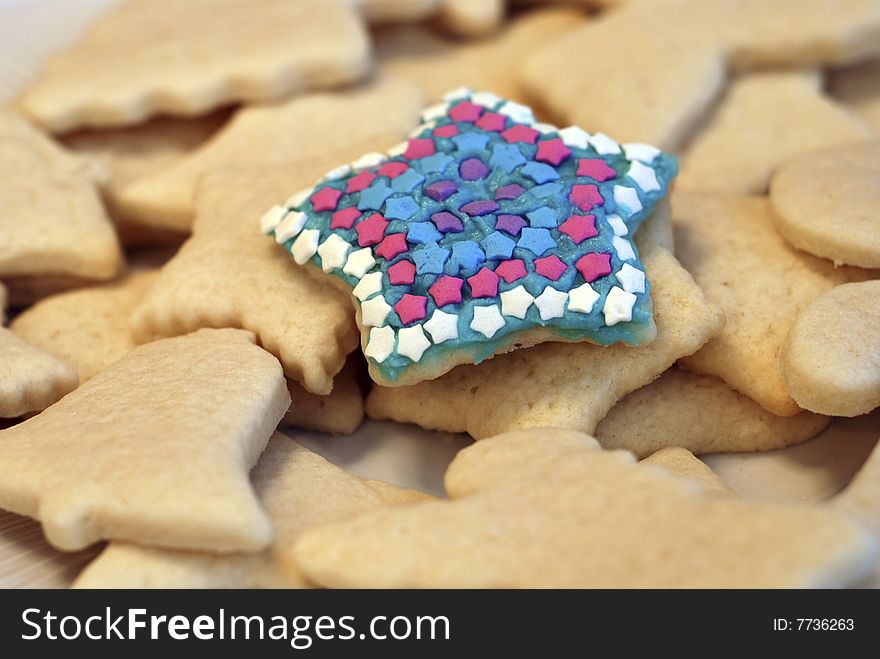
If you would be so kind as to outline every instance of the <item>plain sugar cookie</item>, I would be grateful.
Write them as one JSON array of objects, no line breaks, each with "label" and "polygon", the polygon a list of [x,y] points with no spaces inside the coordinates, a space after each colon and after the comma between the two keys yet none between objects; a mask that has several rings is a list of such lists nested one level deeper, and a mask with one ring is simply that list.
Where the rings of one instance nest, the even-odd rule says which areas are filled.
[{"label": "plain sugar cookie", "polygon": [[850,417],[866,413],[880,405],[880,280],[838,286],[809,304],[793,323],[783,349],[781,364],[783,378],[790,393],[801,407],[824,414]]},{"label": "plain sugar cookie", "polygon": [[797,248],[842,263],[871,268],[880,267],[880,155],[880,140],[867,143],[815,151],[792,160],[778,169],[771,181],[770,195],[776,214],[776,226],[785,239]]}]

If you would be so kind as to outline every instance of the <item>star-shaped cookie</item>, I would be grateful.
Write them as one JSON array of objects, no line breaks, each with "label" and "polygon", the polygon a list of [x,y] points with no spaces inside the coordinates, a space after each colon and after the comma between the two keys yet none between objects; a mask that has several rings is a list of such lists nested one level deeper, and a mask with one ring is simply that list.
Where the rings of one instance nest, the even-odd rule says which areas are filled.
[{"label": "star-shaped cookie", "polygon": [[318,267],[353,287],[363,347],[374,380],[390,387],[438,377],[460,363],[478,363],[500,352],[549,340],[644,345],[655,338],[650,287],[631,237],[665,193],[678,168],[675,159],[645,144],[619,144],[603,134],[590,134],[577,127],[560,128],[536,122],[529,107],[486,93],[460,89],[447,95],[445,102],[424,110],[422,123],[406,141],[384,153],[371,153],[328,173],[321,182],[265,212],[261,226],[303,266]]}]

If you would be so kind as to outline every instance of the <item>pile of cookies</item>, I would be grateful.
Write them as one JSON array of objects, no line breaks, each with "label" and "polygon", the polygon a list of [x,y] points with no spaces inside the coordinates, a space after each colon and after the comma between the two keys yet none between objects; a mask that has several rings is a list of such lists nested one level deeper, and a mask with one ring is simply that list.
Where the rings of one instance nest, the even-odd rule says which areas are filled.
[{"label": "pile of cookies", "polygon": [[[48,543],[67,553],[104,545],[74,580],[77,587],[797,587],[880,584],[880,448],[845,490],[822,507],[741,501],[695,454],[773,450],[811,439],[836,418],[869,414],[880,401],[880,0],[586,0],[579,2],[468,0],[121,0],[103,14],[0,113],[0,306],[12,320],[0,332],[0,509],[37,520]],[[279,426],[350,435],[367,416],[472,436],[445,472],[446,499],[348,474],[278,431]]]}]

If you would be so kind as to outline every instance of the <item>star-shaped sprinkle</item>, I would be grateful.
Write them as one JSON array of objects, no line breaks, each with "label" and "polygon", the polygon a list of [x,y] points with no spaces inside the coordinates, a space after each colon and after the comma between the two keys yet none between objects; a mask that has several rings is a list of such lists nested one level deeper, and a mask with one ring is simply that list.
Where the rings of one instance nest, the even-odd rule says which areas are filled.
[{"label": "star-shaped sprinkle", "polygon": [[436,309],[429,320],[424,324],[424,328],[430,335],[432,340],[435,344],[439,344],[449,340],[453,340],[458,338],[458,315],[453,313],[449,313]]},{"label": "star-shaped sprinkle", "polygon": [[521,284],[509,290],[502,292],[500,296],[501,302],[501,311],[504,316],[509,316],[521,319],[525,318],[528,311],[535,299]]},{"label": "star-shaped sprinkle", "polygon": [[421,325],[417,325],[412,327],[407,327],[400,330],[398,334],[398,342],[397,353],[415,362],[419,361],[426,350],[431,346],[431,342],[427,338]]},{"label": "star-shaped sprinkle", "polygon": [[470,328],[488,338],[492,338],[501,328],[505,326],[505,322],[501,314],[497,305],[491,305],[489,306],[478,306],[474,307],[474,317],[470,324]]},{"label": "star-shaped sprinkle", "polygon": [[347,255],[352,246],[337,234],[331,234],[318,248],[317,253],[321,258],[323,271],[328,273],[340,268],[345,264]]},{"label": "star-shaped sprinkle", "polygon": [[364,326],[380,327],[385,325],[388,315],[391,311],[391,307],[381,295],[370,298],[361,304],[361,310],[362,314],[361,321]]},{"label": "star-shaped sprinkle", "polygon": [[541,294],[535,298],[535,305],[538,309],[542,320],[547,320],[562,317],[568,296],[566,292],[560,291],[549,286],[547,286]]}]

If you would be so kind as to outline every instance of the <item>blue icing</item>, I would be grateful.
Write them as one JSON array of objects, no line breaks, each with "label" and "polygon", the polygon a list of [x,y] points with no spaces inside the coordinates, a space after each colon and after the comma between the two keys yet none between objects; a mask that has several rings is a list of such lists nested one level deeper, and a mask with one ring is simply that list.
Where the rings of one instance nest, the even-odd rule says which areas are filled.
[{"label": "blue icing", "polygon": [[[632,321],[606,327],[601,309],[611,288],[620,284],[613,274],[623,265],[610,243],[614,235],[606,220],[607,214],[620,213],[632,236],[665,194],[678,166],[674,157],[660,153],[650,164],[662,189],[646,193],[624,174],[630,166],[624,154],[600,155],[592,148],[571,147],[572,155],[556,167],[534,162],[537,146],[524,143],[509,144],[498,132],[483,131],[470,123],[439,119],[438,127],[455,123],[461,139],[434,138],[437,154],[411,162],[399,155],[388,160],[410,163],[410,169],[390,181],[390,193],[381,176],[363,193],[344,193],[348,178],[318,184],[317,190],[328,186],[344,191],[336,210],[354,206],[364,210],[363,220],[375,211],[382,212],[390,222],[386,233],[409,233],[413,224],[430,223],[431,214],[445,210],[461,218],[466,226],[463,232],[421,234],[421,243],[409,240],[409,251],[385,262],[379,258],[375,269],[384,273],[391,264],[406,259],[416,263],[417,273],[413,285],[390,286],[385,276],[382,294],[392,306],[406,293],[427,297],[426,322],[437,307],[427,291],[442,273],[467,279],[484,267],[495,269],[507,256],[510,244],[503,247],[498,235],[513,244],[511,257],[525,262],[527,274],[515,282],[500,281],[499,293],[522,285],[536,297],[549,285],[563,291],[583,284],[583,277],[573,265],[585,254],[598,251],[610,254],[612,274],[590,283],[600,297],[589,314],[566,310],[564,316],[544,322],[533,305],[522,320],[505,316],[506,324],[489,340],[469,328],[475,306],[500,303],[500,299],[471,299],[466,281],[462,289],[463,304],[445,306],[444,311],[458,313],[459,338],[429,347],[418,364],[422,368],[442,361],[450,352],[465,351],[475,364],[515,341],[517,333],[542,325],[567,340],[589,340],[602,344],[625,343],[639,346],[653,335],[650,282],[645,293],[637,293]],[[514,200],[498,200],[498,211],[472,218],[458,209],[473,200],[493,199],[496,188],[516,183],[526,190]],[[328,230],[333,211],[315,212],[309,200],[297,207],[307,214],[306,228],[319,229],[321,243],[333,232],[357,247],[356,229]],[[556,226],[572,214],[593,214],[599,235],[577,245]],[[595,183],[606,203],[585,212],[573,206],[568,197],[572,184]],[[575,175],[580,158],[601,159],[619,174],[616,178],[603,182]],[[371,365],[383,378],[394,380],[414,362],[396,352],[380,363],[370,358]],[[457,170],[461,160],[478,155],[492,170],[483,181],[462,181]],[[383,211],[391,192],[410,195],[417,208],[409,219],[398,219]],[[536,273],[534,259],[554,253],[568,266],[558,281],[552,282]],[[634,189],[643,208],[632,215],[616,207],[612,191],[616,183]],[[502,214],[518,215],[529,220],[516,242],[494,228],[497,216]],[[424,195],[425,186],[441,180],[453,181],[459,191],[440,203]],[[393,311],[386,320],[395,331],[404,326]],[[354,286],[359,281],[337,269],[333,273]],[[552,213],[554,224],[535,213],[543,208]],[[431,138],[431,128],[426,125],[419,136]],[[557,132],[539,136],[539,141],[556,138]],[[638,258],[628,261],[633,267],[644,269]],[[550,169],[558,175],[551,180],[543,180]],[[293,239],[283,245],[290,250]],[[361,208],[366,195],[368,208]],[[317,254],[311,261],[321,264]],[[391,215],[403,215],[392,208]]]},{"label": "blue icing", "polygon": [[563,185],[558,183],[546,183],[541,185],[537,185],[529,191],[533,196],[539,199],[545,199],[559,194],[563,190]]}]

